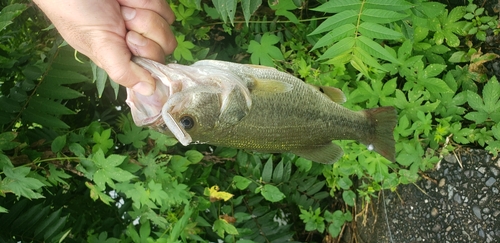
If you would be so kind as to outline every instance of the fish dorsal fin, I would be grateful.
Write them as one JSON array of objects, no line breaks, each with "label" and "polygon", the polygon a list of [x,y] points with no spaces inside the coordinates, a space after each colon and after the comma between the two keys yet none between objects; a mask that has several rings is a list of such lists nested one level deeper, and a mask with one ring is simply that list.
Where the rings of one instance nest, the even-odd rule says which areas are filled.
[{"label": "fish dorsal fin", "polygon": [[326,86],[319,86],[308,84],[314,89],[319,91],[325,95],[330,99],[336,103],[341,104],[345,103],[346,102],[346,98],[343,92],[339,89],[334,87]]},{"label": "fish dorsal fin", "polygon": [[282,81],[272,79],[268,79],[260,78],[253,77],[253,84],[249,88],[252,92],[256,91],[261,92],[282,93],[291,91],[293,89],[293,85]]}]

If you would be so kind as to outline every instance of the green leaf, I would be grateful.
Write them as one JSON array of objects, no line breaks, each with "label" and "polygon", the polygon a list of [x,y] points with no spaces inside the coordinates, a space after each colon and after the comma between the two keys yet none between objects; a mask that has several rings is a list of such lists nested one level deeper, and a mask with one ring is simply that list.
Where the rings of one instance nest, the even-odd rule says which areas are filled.
[{"label": "green leaf", "polygon": [[64,105],[59,102],[46,98],[38,96],[34,97],[32,97],[30,102],[29,104],[29,108],[32,109],[45,113],[55,115],[61,115],[76,114],[75,112],[69,109]]},{"label": "green leaf", "polygon": [[337,182],[337,185],[341,188],[345,190],[348,190],[353,184],[352,180],[348,177],[346,176],[342,176],[344,177],[339,178]]},{"label": "green leaf", "polygon": [[361,8],[362,4],[363,3],[358,0],[339,0],[335,1],[328,1],[318,7],[311,9],[314,11],[322,12],[327,13],[336,13],[343,12],[347,10],[355,10],[359,11],[360,7]]},{"label": "green leaf", "polygon": [[7,26],[13,23],[12,20],[18,16],[29,7],[25,4],[15,3],[6,6],[1,9],[0,14],[0,31],[4,30]]},{"label": "green leaf", "polygon": [[348,24],[355,24],[358,17],[358,11],[350,10],[346,10],[332,16],[328,18],[322,23],[312,32],[308,35],[314,35],[329,31],[334,30],[339,27]]},{"label": "green leaf", "polygon": [[173,155],[171,159],[169,164],[171,165],[172,170],[176,172],[181,173],[187,170],[188,167],[191,163],[188,159],[182,156],[177,155]]},{"label": "green leaf", "polygon": [[201,153],[195,150],[187,150],[185,154],[186,158],[192,163],[195,164],[201,161],[204,157],[205,156]]},{"label": "green leaf", "polygon": [[106,189],[105,184],[109,185],[113,188],[115,188],[114,180],[119,182],[128,181],[136,177],[129,172],[122,169],[117,166],[123,163],[127,156],[117,155],[115,154],[111,155],[106,159],[102,150],[98,150],[92,157],[92,160],[98,169],[94,174],[94,178],[93,179],[97,186],[102,190]]},{"label": "green leaf", "polygon": [[[67,221],[67,218],[70,216],[68,215],[58,219],[54,224],[50,225],[50,227],[46,229],[46,230],[44,233],[44,238],[47,239],[51,239],[54,237],[58,236],[60,233],[64,228]],[[65,234],[63,234],[59,240],[59,242],[62,242],[64,238],[64,235],[67,235],[67,233]]]},{"label": "green leaf", "polygon": [[391,23],[405,18],[409,15],[394,11],[383,9],[365,9],[360,16],[363,21],[367,21],[364,23]]},{"label": "green leaf", "polygon": [[356,29],[356,28],[353,24],[349,23],[341,26],[331,31],[319,39],[316,43],[312,49],[313,50],[314,50],[321,47],[329,45],[342,39],[349,36],[354,36]]},{"label": "green leaf", "polygon": [[219,236],[222,238],[224,238],[225,233],[232,235],[238,235],[238,231],[237,230],[234,226],[223,219],[218,219],[214,221],[213,229],[217,234]]},{"label": "green leaf", "polygon": [[243,190],[247,188],[252,182],[252,181],[244,177],[236,175],[236,176],[233,177],[233,182],[234,182],[236,187],[240,190]]},{"label": "green leaf", "polygon": [[285,195],[275,186],[268,184],[267,184],[262,187],[261,192],[262,196],[268,201],[272,202],[276,202],[280,201],[285,198]]},{"label": "green leaf", "polygon": [[328,232],[334,237],[338,236],[345,222],[348,221],[350,222],[352,220],[352,216],[350,212],[348,211],[345,213],[341,212],[343,211],[338,210],[333,213],[330,213],[327,209],[324,214],[325,216],[325,220],[330,223],[331,223],[328,228]]},{"label": "green leaf", "polygon": [[333,46],[329,47],[328,50],[319,57],[318,60],[322,60],[327,59],[334,58],[343,54],[351,52],[352,49],[355,44],[355,38],[353,37],[346,37],[333,45]]},{"label": "green leaf", "polygon": [[253,216],[251,214],[242,212],[236,212],[234,215],[234,216],[236,219],[238,223],[245,222],[252,219]]},{"label": "green leaf", "polygon": [[307,230],[305,231],[311,231],[318,230],[319,232],[323,232],[325,228],[324,219],[324,218],[320,216],[321,210],[320,212],[320,207],[313,211],[311,208],[309,211],[300,208],[300,212],[299,218],[303,220],[303,221],[306,225],[305,229]]},{"label": "green leaf", "polygon": [[393,63],[400,64],[401,64],[401,62],[393,56],[385,49],[379,44],[372,40],[364,36],[360,36],[356,39],[355,43],[364,49],[362,50],[364,50],[375,57],[389,61]]},{"label": "green leaf", "polygon": [[273,173],[273,163],[272,158],[271,156],[265,164],[263,168],[262,174],[262,178],[263,182],[267,183],[271,182],[271,178]]},{"label": "green leaf", "polygon": [[27,120],[26,121],[42,125],[42,126],[53,129],[57,129],[60,128],[65,129],[69,128],[69,126],[58,118],[52,115],[45,113],[42,111],[35,109],[31,106],[28,106],[24,111],[22,114],[23,119]]},{"label": "green leaf", "polygon": [[169,199],[169,195],[167,194],[162,186],[162,184],[154,182],[155,181],[151,181],[148,183],[148,187],[149,197],[150,199],[155,202],[159,205],[164,205],[164,203],[162,203],[168,199]]},{"label": "green leaf", "polygon": [[300,171],[307,172],[311,169],[312,165],[312,161],[305,159],[301,157],[300,157],[295,161],[295,165],[297,166]]},{"label": "green leaf", "polygon": [[66,135],[62,135],[57,137],[52,141],[51,148],[52,152],[57,153],[61,151],[64,147],[66,144]]},{"label": "green leaf", "polygon": [[283,175],[284,171],[283,160],[281,160],[276,166],[274,169],[274,170],[272,178],[272,182],[277,184],[282,182],[283,180]]},{"label": "green leaf", "polygon": [[124,134],[118,134],[117,136],[118,140],[124,144],[131,144],[136,148],[141,148],[146,144],[144,141],[148,136],[150,134],[148,130],[139,127],[132,123],[130,123],[129,127],[131,128],[129,129],[124,130]]},{"label": "green leaf", "polygon": [[414,6],[410,3],[406,1],[400,0],[367,0],[364,5],[364,8],[369,9],[380,9],[396,11],[400,11],[409,9],[413,7]]},{"label": "green leaf", "polygon": [[500,111],[500,85],[495,76],[485,84],[483,91],[484,109],[487,113],[492,114],[492,113]]},{"label": "green leaf", "polygon": [[[59,55],[54,62],[59,62],[54,64],[54,68],[49,70],[49,71],[45,79],[50,82],[43,82],[37,89],[44,88],[54,88],[58,89],[62,87],[61,85],[66,84],[73,84],[85,82],[89,82],[89,77],[85,76],[85,75],[78,72],[82,67],[87,65],[79,63],[69,69],[67,66],[58,65],[65,61],[61,59],[63,59],[66,57]],[[78,91],[70,89],[75,96],[74,98],[80,97],[85,96]],[[76,60],[72,60],[73,64]],[[64,65],[70,65],[65,63],[64,63]]]},{"label": "green leaf", "polygon": [[68,147],[70,151],[79,157],[85,157],[85,148],[79,144],[77,143],[70,143]]},{"label": "green leaf", "polygon": [[[178,35],[180,36],[176,36],[177,43],[178,43],[176,48],[174,51],[173,55],[176,60],[180,60],[183,59],[187,61],[193,61],[194,59],[192,55],[191,49],[195,47],[193,43],[189,41],[185,41],[185,35]],[[222,1],[224,0],[220,0],[218,1]],[[213,0],[216,1],[218,0]]]},{"label": "green leaf", "polygon": [[[18,146],[19,144],[19,142],[13,142],[13,140],[17,137],[17,133],[15,132],[2,132],[4,133],[0,133],[0,151],[10,150]],[[0,168],[1,170],[1,166]]]},{"label": "green leaf", "polygon": [[250,41],[247,52],[252,53],[251,60],[253,64],[259,64],[267,66],[273,67],[274,65],[273,59],[280,60],[284,60],[283,56],[280,49],[274,45],[278,43],[281,39],[277,36],[269,33],[265,33],[262,37],[259,43],[253,40]]},{"label": "green leaf", "polygon": [[488,118],[488,114],[483,112],[469,112],[464,116],[466,119],[474,121],[479,124],[482,123],[484,123]]},{"label": "green leaf", "polygon": [[49,164],[49,173],[47,173],[47,179],[54,185],[58,185],[58,183],[60,183],[64,185],[68,185],[68,181],[67,183],[64,179],[68,179],[72,177],[71,176],[65,173],[64,170],[58,170],[53,164]]},{"label": "green leaf", "polygon": [[43,198],[44,196],[34,190],[38,190],[44,186],[44,185],[40,180],[33,178],[27,176],[31,169],[27,167],[18,167],[14,168],[3,166],[3,173],[5,174],[6,178],[3,179],[0,185],[0,192],[4,193],[9,192],[14,193],[17,197],[22,196],[30,199]]},{"label": "green leaf", "polygon": [[98,97],[101,98],[105,87],[106,81],[108,80],[108,76],[106,72],[101,68],[96,65],[96,64],[92,62],[91,64],[93,76],[93,78],[92,82],[95,82],[98,92]]},{"label": "green leaf", "polygon": [[103,130],[102,133],[94,132],[93,136],[93,140],[96,144],[92,147],[92,150],[95,154],[100,148],[105,154],[113,145],[113,141],[114,140],[110,139],[111,131],[111,129],[105,129],[107,130]]},{"label": "green leaf", "polygon": [[314,196],[314,194],[318,193],[324,186],[326,183],[326,181],[319,181],[306,190],[306,194],[310,196]]},{"label": "green leaf", "polygon": [[455,93],[450,88],[442,79],[436,78],[427,78],[423,79],[419,79],[418,82],[424,86],[428,91],[432,93],[437,94],[441,93],[442,94],[446,94],[446,93],[450,94]]},{"label": "green leaf", "polygon": [[[22,107],[16,100],[12,99],[12,97],[9,98],[4,96],[0,96],[0,109],[10,113],[15,113],[21,111]],[[24,98],[23,100],[25,100]]]},{"label": "green leaf", "polygon": [[242,8],[244,17],[247,24],[248,26],[248,23],[252,14],[258,9],[262,2],[262,0],[242,0],[241,3]]},{"label": "green leaf", "polygon": [[8,213],[8,210],[5,208],[0,206],[0,213]]},{"label": "green leaf", "polygon": [[233,148],[222,147],[218,147],[215,152],[215,154],[223,158],[231,158],[236,156],[238,152],[238,150]]},{"label": "green leaf", "polygon": [[425,67],[423,76],[427,78],[434,77],[435,77],[443,72],[447,66],[446,65],[438,64],[430,64],[426,67]]},{"label": "green leaf", "polygon": [[291,176],[291,170],[292,164],[291,162],[287,162],[285,165],[284,170],[283,181],[289,181]]},{"label": "green leaf", "polygon": [[356,196],[354,192],[350,190],[346,190],[348,191],[343,191],[342,196],[344,202],[350,206],[353,206],[354,208],[355,204]]},{"label": "green leaf", "polygon": [[[73,99],[78,98],[83,96],[83,94],[82,93],[65,86],[56,85],[56,83],[50,83],[54,81],[50,80],[50,76],[47,76],[47,82],[43,82],[37,89],[37,93],[42,96],[47,98],[56,99]],[[80,75],[77,73],[72,71],[72,75]],[[67,78],[72,78],[72,76],[71,76]]]},{"label": "green leaf", "polygon": [[483,109],[484,105],[482,98],[476,93],[471,91],[467,91],[467,99],[468,103],[474,110],[479,111]]},{"label": "green leaf", "polygon": [[54,225],[57,220],[60,219],[62,210],[62,208],[59,208],[57,211],[53,212],[46,218],[41,222],[37,224],[35,231],[34,230],[35,237],[39,235],[41,233],[45,232],[46,230],[47,229],[51,227],[51,225]]},{"label": "green leaf", "polygon": [[177,139],[174,138],[161,133],[150,129],[149,132],[149,138],[154,140],[155,142],[155,148],[156,148],[162,151],[166,151],[168,147],[174,146],[174,145],[178,143]]},{"label": "green leaf", "polygon": [[393,40],[400,39],[403,37],[401,33],[388,28],[378,24],[369,22],[364,22],[359,25],[358,30],[359,32],[369,38],[384,39]]},{"label": "green leaf", "polygon": [[278,16],[283,16],[285,17],[292,22],[296,24],[300,23],[299,22],[298,18],[296,17],[294,13],[293,13],[288,10],[293,10],[297,9],[297,7],[293,1],[294,0],[281,0],[279,1],[275,1],[269,2],[270,4],[269,5],[272,9],[276,11],[275,14]]},{"label": "green leaf", "polygon": [[228,16],[231,23],[232,24],[234,24],[234,19],[236,12],[236,7],[237,1],[235,0],[212,0],[213,3],[216,9],[220,14],[225,24],[227,21]]}]

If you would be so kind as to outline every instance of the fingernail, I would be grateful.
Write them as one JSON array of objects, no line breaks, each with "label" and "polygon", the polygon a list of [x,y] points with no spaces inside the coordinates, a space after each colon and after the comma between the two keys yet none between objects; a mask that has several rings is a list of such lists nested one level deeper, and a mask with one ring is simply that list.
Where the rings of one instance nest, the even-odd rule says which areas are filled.
[{"label": "fingernail", "polygon": [[123,18],[127,21],[132,20],[136,15],[136,10],[132,8],[125,7],[121,7],[121,11]]},{"label": "fingernail", "polygon": [[152,95],[154,91],[153,86],[145,82],[140,82],[138,83],[132,87],[132,90],[141,94],[142,95],[147,96]]},{"label": "fingernail", "polygon": [[130,31],[127,35],[126,37],[128,42],[129,42],[132,44],[139,46],[145,46],[147,43],[147,39],[145,38],[141,35],[133,31]]}]

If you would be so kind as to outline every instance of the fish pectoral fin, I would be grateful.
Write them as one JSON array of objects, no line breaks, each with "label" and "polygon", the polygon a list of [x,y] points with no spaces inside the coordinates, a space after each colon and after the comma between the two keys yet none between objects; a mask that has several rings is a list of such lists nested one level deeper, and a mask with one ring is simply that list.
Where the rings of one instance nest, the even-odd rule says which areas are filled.
[{"label": "fish pectoral fin", "polygon": [[304,158],[316,162],[326,164],[331,164],[335,162],[342,157],[343,153],[342,148],[337,145],[333,143],[328,143],[328,144],[312,147],[297,149],[291,151],[291,152]]},{"label": "fish pectoral fin", "polygon": [[330,99],[336,103],[341,104],[345,103],[347,99],[346,98],[344,93],[339,89],[334,87],[326,86],[322,86],[310,85],[312,88],[319,91],[325,95]]},{"label": "fish pectoral fin", "polygon": [[252,92],[259,91],[264,92],[281,93],[288,92],[292,90],[293,89],[293,85],[282,81],[271,79],[267,79],[252,77],[254,82],[253,83],[249,88]]}]

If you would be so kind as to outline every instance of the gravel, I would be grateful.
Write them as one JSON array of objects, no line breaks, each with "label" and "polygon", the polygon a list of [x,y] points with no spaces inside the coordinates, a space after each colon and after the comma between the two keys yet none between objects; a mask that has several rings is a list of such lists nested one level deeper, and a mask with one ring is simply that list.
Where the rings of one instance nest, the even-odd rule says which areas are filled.
[{"label": "gravel", "polygon": [[425,173],[424,179],[420,179],[417,183],[398,187],[396,192],[385,191],[380,196],[378,201],[369,206],[367,221],[364,225],[362,216],[357,218],[356,239],[360,242],[374,243],[393,242],[434,242],[438,243],[483,242],[487,243],[500,242],[500,158],[494,158],[484,150],[472,150],[458,155],[459,161],[453,155],[447,156],[437,165],[435,170]]}]

